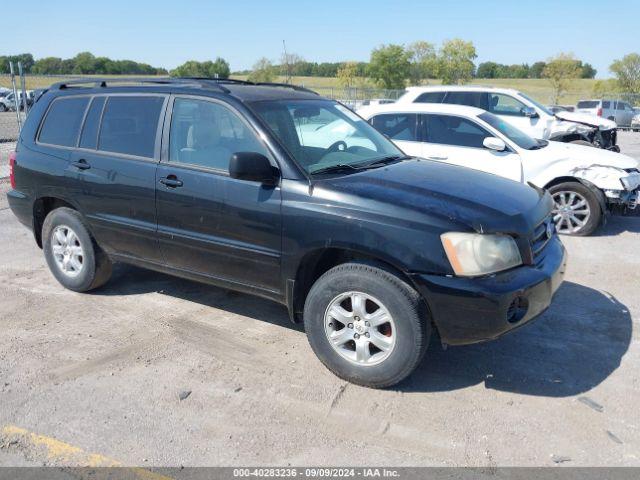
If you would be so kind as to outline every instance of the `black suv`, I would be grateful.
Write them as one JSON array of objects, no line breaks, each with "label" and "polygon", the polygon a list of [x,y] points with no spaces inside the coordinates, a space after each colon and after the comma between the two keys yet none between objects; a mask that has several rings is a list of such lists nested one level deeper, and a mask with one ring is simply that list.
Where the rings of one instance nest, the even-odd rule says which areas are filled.
[{"label": "black suv", "polygon": [[112,262],[124,262],[265,297],[287,305],[292,322],[303,322],[312,348],[324,364],[337,375],[359,384],[376,387],[394,385],[412,372],[426,351],[432,331],[437,331],[443,344],[459,345],[492,339],[529,321],[547,308],[564,275],[565,251],[551,223],[552,201],[549,194],[491,174],[406,156],[385,137],[345,106],[295,86],[197,79],[131,80],[55,84],[39,98],[28,116],[11,162],[10,206],[18,219],[32,230],[54,276],[64,287],[81,292],[99,287],[109,280]]}]

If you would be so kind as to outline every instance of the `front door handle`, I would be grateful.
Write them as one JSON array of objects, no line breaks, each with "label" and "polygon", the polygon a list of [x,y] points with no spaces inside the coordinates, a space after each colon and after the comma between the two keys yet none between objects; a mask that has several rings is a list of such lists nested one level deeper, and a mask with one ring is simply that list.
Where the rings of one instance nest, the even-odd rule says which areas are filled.
[{"label": "front door handle", "polygon": [[448,156],[437,156],[433,155],[435,156],[429,156],[426,158],[433,160],[447,160],[448,158]]},{"label": "front door handle", "polygon": [[183,182],[176,177],[175,175],[170,175],[168,176],[160,179],[160,183],[170,188],[174,188],[181,187],[183,186]]},{"label": "front door handle", "polygon": [[85,159],[80,159],[80,160],[73,162],[72,163],[73,166],[81,170],[85,170],[91,168],[90,163],[89,165]]}]

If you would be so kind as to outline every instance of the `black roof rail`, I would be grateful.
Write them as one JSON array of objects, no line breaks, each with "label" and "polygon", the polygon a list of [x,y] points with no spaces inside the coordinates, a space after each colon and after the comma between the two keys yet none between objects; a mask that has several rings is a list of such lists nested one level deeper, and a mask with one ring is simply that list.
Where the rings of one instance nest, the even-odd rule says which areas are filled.
[{"label": "black roof rail", "polygon": [[187,85],[191,83],[201,87],[213,87],[225,93],[230,93],[229,89],[225,88],[224,84],[231,84],[255,86],[264,86],[288,88],[298,91],[310,93],[318,95],[315,91],[299,86],[285,83],[267,82],[254,82],[243,80],[227,78],[191,77],[119,77],[114,78],[84,78],[65,81],[52,84],[49,90],[62,90],[70,87],[91,84],[95,87],[100,88],[106,88],[110,82],[115,84],[130,83],[162,85],[180,84]]},{"label": "black roof rail", "polygon": [[297,91],[305,92],[314,94],[319,95],[318,93],[310,89],[301,86],[290,84],[285,83],[269,82],[259,82],[254,85],[263,86],[282,87],[286,88],[290,88]]},{"label": "black roof rail", "polygon": [[115,78],[91,78],[77,79],[60,82],[51,85],[50,89],[56,89],[61,90],[78,85],[82,85],[91,84],[95,87],[102,88],[106,88],[110,82],[115,84],[129,83],[162,85],[181,84],[195,84],[201,87],[215,87],[227,94],[230,91],[219,84],[227,79],[220,79],[177,77],[117,77]]}]

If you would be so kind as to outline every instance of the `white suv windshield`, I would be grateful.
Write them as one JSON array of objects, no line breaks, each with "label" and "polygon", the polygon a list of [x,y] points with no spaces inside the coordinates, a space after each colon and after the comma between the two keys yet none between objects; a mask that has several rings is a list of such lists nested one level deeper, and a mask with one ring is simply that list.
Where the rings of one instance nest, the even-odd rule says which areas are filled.
[{"label": "white suv windshield", "polygon": [[479,118],[483,120],[508,138],[520,147],[529,150],[534,150],[545,147],[547,143],[537,141],[528,135],[492,113],[486,112],[479,115]]},{"label": "white suv windshield", "polygon": [[341,169],[347,171],[351,168],[354,171],[369,164],[387,159],[392,160],[403,157],[403,153],[385,137],[357,115],[338,103],[326,100],[282,100],[257,102],[251,105],[254,110],[270,128],[281,143],[301,167],[311,174]]}]

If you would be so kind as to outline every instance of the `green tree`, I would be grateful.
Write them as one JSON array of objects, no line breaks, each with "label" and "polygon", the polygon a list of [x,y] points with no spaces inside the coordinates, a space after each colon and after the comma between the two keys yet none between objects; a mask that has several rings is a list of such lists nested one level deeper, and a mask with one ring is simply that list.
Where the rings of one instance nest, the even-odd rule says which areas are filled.
[{"label": "green tree", "polygon": [[548,80],[553,90],[553,94],[552,103],[556,104],[560,102],[560,97],[568,90],[575,80],[581,76],[581,69],[578,62],[572,54],[564,53],[560,53],[548,61],[543,71],[542,77]]},{"label": "green tree", "polygon": [[263,57],[256,62],[253,66],[252,73],[248,76],[248,80],[254,82],[273,82],[276,76],[276,70],[272,62],[268,59]]},{"label": "green tree", "polygon": [[37,60],[34,64],[32,68],[32,73],[39,74],[61,74],[65,73],[65,66],[62,58],[56,57],[46,57]]},{"label": "green tree", "polygon": [[355,86],[356,80],[358,76],[358,66],[357,62],[346,62],[337,70],[337,76],[338,82],[340,86],[349,88]]},{"label": "green tree", "polygon": [[597,98],[601,98],[609,95],[613,93],[617,93],[619,89],[617,80],[613,79],[607,79],[605,80],[596,80],[593,85],[592,90],[592,95]]},{"label": "green tree", "polygon": [[459,39],[445,41],[439,53],[439,70],[443,84],[463,84],[467,82],[472,78],[475,68],[473,61],[477,56],[476,50],[472,42]]},{"label": "green tree", "polygon": [[228,78],[230,74],[229,62],[219,57],[214,61],[207,61],[201,62],[193,60],[187,61],[170,72],[171,76],[178,77],[193,77],[216,78]]},{"label": "green tree", "polygon": [[582,71],[581,72],[581,78],[586,79],[592,79],[596,77],[597,71],[591,64],[587,63],[582,64],[582,62],[580,62]]},{"label": "green tree", "polygon": [[409,77],[412,84],[419,84],[424,80],[437,77],[438,69],[436,50],[434,45],[425,41],[416,41],[408,46],[406,50],[409,56],[410,64]]},{"label": "green tree", "polygon": [[529,78],[535,78],[537,79],[542,78],[543,71],[546,66],[546,62],[542,61],[537,61],[539,62],[536,62],[532,65],[531,66],[529,70]]},{"label": "green tree", "polygon": [[629,93],[640,93],[640,55],[636,53],[630,53],[619,60],[615,60],[610,67],[611,72],[615,75],[620,88],[622,90]]},{"label": "green tree", "polygon": [[95,56],[89,52],[81,52],[76,55],[73,60],[74,62],[74,68],[72,73],[81,74],[91,74],[95,73]]},{"label": "green tree", "polygon": [[409,55],[401,45],[390,44],[381,46],[372,51],[368,72],[370,77],[380,86],[387,89],[400,89],[405,87],[405,81],[409,76],[410,66]]},{"label": "green tree", "polygon": [[489,79],[498,78],[500,65],[494,62],[489,61],[485,62],[479,64],[478,69],[477,67],[476,77],[484,79]]}]

